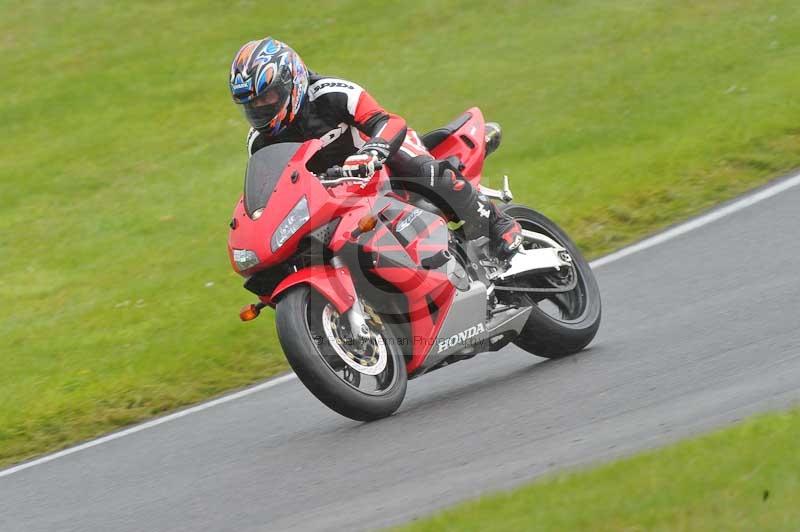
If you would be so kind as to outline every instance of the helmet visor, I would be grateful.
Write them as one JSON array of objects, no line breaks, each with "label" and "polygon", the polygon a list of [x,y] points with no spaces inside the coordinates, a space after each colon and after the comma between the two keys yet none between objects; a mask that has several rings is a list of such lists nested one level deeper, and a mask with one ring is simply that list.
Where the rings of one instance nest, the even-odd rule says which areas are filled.
[{"label": "helmet visor", "polygon": [[290,92],[283,87],[270,87],[266,92],[249,102],[243,104],[243,110],[246,118],[253,128],[258,129],[265,129],[275,117],[287,106]]}]

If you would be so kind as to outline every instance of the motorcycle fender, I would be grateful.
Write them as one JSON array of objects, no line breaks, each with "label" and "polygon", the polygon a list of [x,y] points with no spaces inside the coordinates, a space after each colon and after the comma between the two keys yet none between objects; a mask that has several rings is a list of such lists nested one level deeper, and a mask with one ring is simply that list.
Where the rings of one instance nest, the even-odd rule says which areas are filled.
[{"label": "motorcycle fender", "polygon": [[280,282],[270,296],[270,301],[275,302],[283,292],[294,286],[301,284],[306,284],[310,286],[331,302],[339,313],[347,311],[353,304],[356,294],[351,275],[347,267],[337,268],[327,265],[318,265],[305,268],[293,273]]}]

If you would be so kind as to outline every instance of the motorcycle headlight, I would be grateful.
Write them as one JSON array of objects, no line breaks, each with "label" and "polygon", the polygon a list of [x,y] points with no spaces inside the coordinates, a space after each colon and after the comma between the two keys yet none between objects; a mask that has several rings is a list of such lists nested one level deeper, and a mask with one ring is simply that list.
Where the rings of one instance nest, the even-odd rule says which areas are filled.
[{"label": "motorcycle headlight", "polygon": [[243,271],[252,267],[259,263],[259,259],[257,255],[254,251],[247,249],[233,249],[233,259],[238,271]]},{"label": "motorcycle headlight", "polygon": [[304,195],[292,209],[276,230],[271,239],[271,247],[273,253],[279,248],[305,223],[310,219],[310,215],[307,198]]}]

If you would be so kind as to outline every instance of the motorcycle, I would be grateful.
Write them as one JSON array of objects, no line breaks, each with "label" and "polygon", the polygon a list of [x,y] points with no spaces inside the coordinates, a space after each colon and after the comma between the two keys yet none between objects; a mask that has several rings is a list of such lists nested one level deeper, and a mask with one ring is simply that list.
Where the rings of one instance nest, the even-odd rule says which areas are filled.
[{"label": "motorcycle", "polygon": [[511,343],[539,357],[560,358],[580,351],[594,338],[601,320],[601,303],[598,287],[590,267],[568,235],[552,221],[533,209],[513,203],[507,176],[500,191],[480,185],[484,159],[499,145],[499,130],[487,126],[479,108],[472,108],[448,125],[422,136],[422,142],[437,159],[445,160],[485,196],[518,221],[523,229],[523,244],[510,260],[497,260],[486,237],[468,240],[459,224],[447,219],[436,199],[403,189],[390,181],[390,168],[380,167],[371,178],[345,177],[337,166],[317,175],[307,168],[324,144],[319,140],[271,145],[256,152],[248,162],[243,195],[236,205],[230,225],[228,248],[232,267],[245,278],[244,287],[258,297],[258,303],[245,306],[239,314],[243,322],[255,319],[266,306],[274,308],[278,338],[288,361],[303,384],[328,407],[349,418],[366,422],[392,415],[403,401],[408,380],[484,352],[496,351]]}]

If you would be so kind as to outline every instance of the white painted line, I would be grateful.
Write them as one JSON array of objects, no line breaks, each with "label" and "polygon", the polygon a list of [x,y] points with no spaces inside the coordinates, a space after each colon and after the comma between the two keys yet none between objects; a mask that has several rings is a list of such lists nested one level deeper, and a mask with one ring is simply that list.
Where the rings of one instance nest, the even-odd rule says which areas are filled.
[{"label": "white painted line", "polygon": [[20,464],[4,470],[0,471],[0,478],[82,451],[156,426],[177,419],[229,402],[260,392],[296,378],[294,372],[270,380],[249,388],[214,399],[131,427],[45,456],[31,461]]},{"label": "white painted line", "polygon": [[796,174],[756,192],[748,195],[725,206],[715,209],[708,213],[674,227],[663,232],[621,249],[591,262],[592,268],[597,268],[668,241],[706,225],[765,200],[777,195],[800,184],[800,174]]},{"label": "white painted line", "polygon": [[[692,220],[678,225],[664,232],[648,238],[591,262],[592,269],[603,266],[668,241],[781,193],[800,184],[800,174],[796,174],[758,191]],[[249,388],[196,405],[93,440],[0,471],[0,478],[109,442],[207,409],[257,393],[297,378],[295,374],[290,373]]]}]

